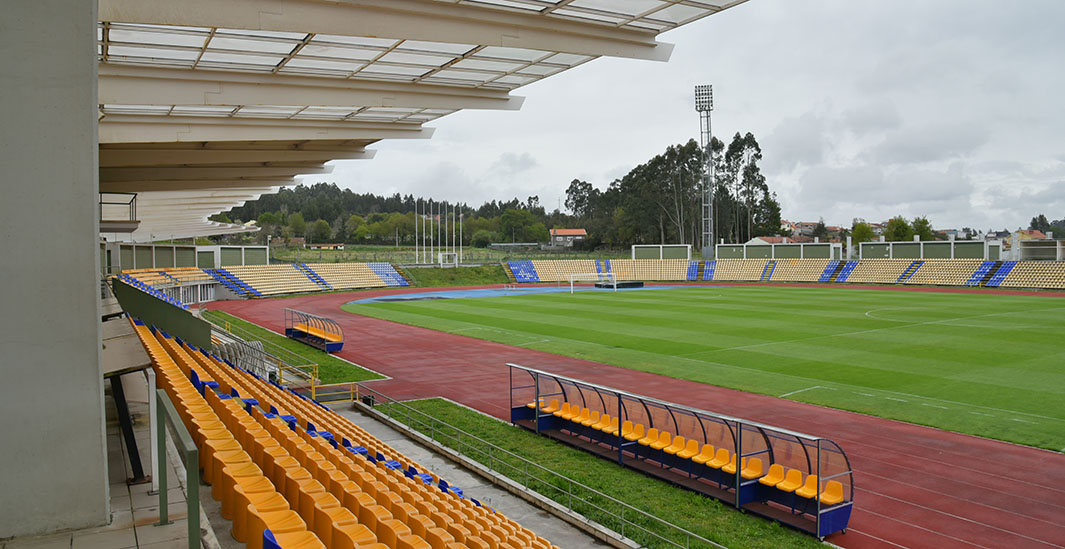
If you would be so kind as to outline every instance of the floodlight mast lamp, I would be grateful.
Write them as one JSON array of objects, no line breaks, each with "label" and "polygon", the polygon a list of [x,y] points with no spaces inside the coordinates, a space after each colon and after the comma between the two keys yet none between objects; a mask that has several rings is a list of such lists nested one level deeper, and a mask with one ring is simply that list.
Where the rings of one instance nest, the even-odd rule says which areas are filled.
[{"label": "floodlight mast lamp", "polygon": [[714,255],[713,194],[713,161],[711,152],[709,148],[712,140],[711,119],[713,108],[713,91],[711,85],[696,85],[695,90],[695,108],[700,116],[700,141],[702,154],[705,164],[703,186],[703,208],[702,255],[703,259],[712,259]]}]

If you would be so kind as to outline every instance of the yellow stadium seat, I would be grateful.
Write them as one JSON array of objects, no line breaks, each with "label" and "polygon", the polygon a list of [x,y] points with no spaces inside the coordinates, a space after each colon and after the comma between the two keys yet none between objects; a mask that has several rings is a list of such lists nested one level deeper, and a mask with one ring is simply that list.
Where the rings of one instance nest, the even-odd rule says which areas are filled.
[{"label": "yellow stadium seat", "polygon": [[662,450],[666,448],[670,444],[671,440],[671,433],[664,431],[660,431],[659,434],[658,440],[650,444],[650,448],[656,450]]},{"label": "yellow stadium seat", "polygon": [[763,468],[762,459],[755,457],[753,457],[746,460],[747,462],[741,471],[741,477],[748,480],[758,478],[763,475]]},{"label": "yellow stadium seat", "polygon": [[638,444],[645,446],[649,446],[653,443],[657,442],[659,437],[659,433],[658,429],[652,427],[647,431],[646,436],[638,440]]},{"label": "yellow stadium seat", "polygon": [[785,471],[782,465],[778,464],[772,464],[769,468],[767,475],[764,476],[759,479],[759,483],[767,486],[774,487],[782,481],[784,481]]},{"label": "yellow stadium seat", "polygon": [[683,450],[686,444],[686,439],[682,436],[678,435],[672,439],[671,443],[663,449],[664,453],[671,455],[675,455],[679,452]]},{"label": "yellow stadium seat", "polygon": [[831,480],[827,482],[824,490],[820,496],[821,503],[829,506],[838,504],[843,501],[843,486],[839,481]]},{"label": "yellow stadium seat", "polygon": [[692,461],[697,464],[706,464],[714,458],[714,447],[710,444],[703,444],[700,452],[691,458]]},{"label": "yellow stadium seat", "polygon": [[777,489],[787,493],[790,493],[794,492],[802,486],[802,473],[796,469],[788,469],[785,476],[784,480],[775,485]]},{"label": "yellow stadium seat", "polygon": [[678,458],[685,459],[691,459],[696,456],[699,452],[699,442],[693,439],[688,440],[685,448],[676,454]]},{"label": "yellow stadium seat", "polygon": [[802,487],[795,490],[795,494],[801,497],[808,499],[816,498],[818,487],[818,479],[817,475],[811,475],[806,476],[806,481]]}]

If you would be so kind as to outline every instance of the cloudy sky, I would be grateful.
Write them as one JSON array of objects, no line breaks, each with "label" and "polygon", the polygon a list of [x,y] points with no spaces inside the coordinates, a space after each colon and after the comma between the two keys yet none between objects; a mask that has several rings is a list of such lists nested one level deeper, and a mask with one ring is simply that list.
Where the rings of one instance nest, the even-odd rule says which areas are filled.
[{"label": "cloudy sky", "polygon": [[338,162],[332,175],[311,177],[305,182],[330,181],[359,192],[416,194],[477,205],[486,200],[538,195],[548,210],[557,207],[570,180],[580,177],[601,188],[670,145],[698,137],[698,119],[693,106],[693,85],[709,82],[715,89],[714,135],[728,139],[736,132],[753,132],[764,149],[763,169],[771,189],[779,194],[785,218],[849,225],[853,217],[877,222],[899,214],[908,218],[927,215],[935,227],[1018,228],[1040,212],[1052,220],[1065,217],[1065,1],[996,2],[965,0],[753,0],[663,35],[658,40],[677,45],[669,63],[602,58],[513,92],[527,98],[518,112],[464,111],[433,122],[437,134],[430,140],[381,142],[375,160]]}]

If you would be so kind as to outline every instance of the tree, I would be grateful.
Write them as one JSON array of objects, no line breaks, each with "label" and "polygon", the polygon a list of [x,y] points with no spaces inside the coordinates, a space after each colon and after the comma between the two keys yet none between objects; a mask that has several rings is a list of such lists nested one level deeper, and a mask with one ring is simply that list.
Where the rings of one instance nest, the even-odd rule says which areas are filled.
[{"label": "tree", "polygon": [[478,230],[473,235],[471,239],[471,245],[480,248],[487,248],[496,238],[495,233],[485,230]]},{"label": "tree", "polygon": [[288,216],[288,225],[290,228],[293,235],[304,235],[306,231],[306,223],[304,217],[299,211]]},{"label": "tree", "polygon": [[332,231],[329,223],[323,219],[319,219],[314,222],[310,232],[311,234],[312,241],[318,243],[324,243],[331,237]]},{"label": "tree", "polygon": [[815,227],[811,235],[822,240],[827,240],[828,236],[827,228],[824,222],[823,218],[820,218],[818,223]]},{"label": "tree", "polygon": [[913,235],[913,231],[910,225],[905,218],[900,215],[889,220],[884,233],[887,240],[896,242],[901,241],[907,241],[912,240]]},{"label": "tree", "polygon": [[918,236],[921,241],[931,241],[936,239],[930,222],[926,217],[916,217],[912,222],[911,226],[912,230],[912,234]]},{"label": "tree", "polygon": [[1051,224],[1045,216],[1044,214],[1040,214],[1036,217],[1033,217],[1030,223],[1029,230],[1037,230],[1045,233],[1052,230]]},{"label": "tree", "polygon": [[871,225],[859,219],[855,219],[853,222],[851,232],[852,245],[856,246],[863,242],[873,241],[876,237]]},{"label": "tree", "polygon": [[224,213],[219,213],[209,216],[208,220],[216,222],[225,223],[233,223],[229,217]]},{"label": "tree", "polygon": [[566,196],[565,205],[573,214],[579,218],[585,218],[591,216],[593,212],[595,203],[600,192],[588,182],[575,179],[573,179],[566,191]]},{"label": "tree", "polygon": [[[529,210],[523,209],[508,209],[501,215],[501,224],[504,238],[510,237],[511,242],[526,242],[533,239],[532,230],[532,226],[537,223],[535,216]],[[546,227],[542,228],[546,233]]]}]

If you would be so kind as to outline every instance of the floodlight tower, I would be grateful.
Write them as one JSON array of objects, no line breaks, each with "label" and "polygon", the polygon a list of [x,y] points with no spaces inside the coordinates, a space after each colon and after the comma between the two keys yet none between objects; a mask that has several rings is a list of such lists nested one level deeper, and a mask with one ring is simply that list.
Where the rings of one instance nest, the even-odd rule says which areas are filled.
[{"label": "floodlight tower", "polygon": [[712,140],[711,121],[711,116],[713,109],[713,93],[711,85],[696,85],[695,90],[695,109],[700,115],[700,137],[701,151],[705,164],[703,187],[702,221],[703,225],[702,238],[702,258],[707,259],[714,258],[713,193],[713,162],[712,155],[709,149]]}]

